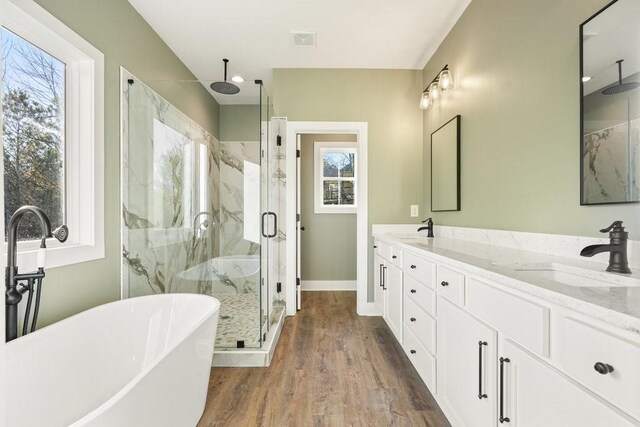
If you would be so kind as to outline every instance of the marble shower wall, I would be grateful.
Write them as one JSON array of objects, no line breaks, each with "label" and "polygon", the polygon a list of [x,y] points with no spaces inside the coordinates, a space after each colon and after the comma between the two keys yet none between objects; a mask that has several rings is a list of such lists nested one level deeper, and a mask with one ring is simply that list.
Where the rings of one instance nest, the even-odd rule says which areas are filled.
[{"label": "marble shower wall", "polygon": [[192,292],[211,294],[213,281],[204,269],[197,270],[197,266],[219,255],[220,189],[220,147],[216,138],[141,82],[137,80],[125,88],[123,96],[122,151],[123,170],[122,174],[123,264],[123,294],[130,297],[159,293]]},{"label": "marble shower wall", "polygon": [[[221,186],[220,190],[221,212],[220,244],[219,249],[220,255],[224,257],[235,258],[239,256],[250,256],[259,261],[261,253],[260,236],[248,236],[252,239],[247,239],[245,235],[245,196],[251,197],[252,195],[245,194],[245,167],[248,162],[259,167],[260,163],[260,143],[257,141],[249,142],[221,142],[220,147],[221,158],[220,177]],[[244,293],[259,293],[260,275],[259,271],[252,276],[232,279],[235,285],[234,291]],[[257,193],[255,202],[259,208],[259,193]],[[252,182],[250,186],[259,186],[260,182]]]},{"label": "marble shower wall", "polygon": [[636,200],[640,199],[640,141],[640,119],[631,120],[631,128],[625,123],[588,134],[584,136],[583,181],[584,203],[604,203]]},{"label": "marble shower wall", "polygon": [[[270,283],[280,282],[285,284],[286,277],[286,177],[286,119],[274,118],[270,121],[269,150],[269,202],[272,210],[277,212],[278,218],[277,236],[269,242],[272,246],[269,250]],[[278,293],[272,289],[270,303],[270,312],[273,312],[273,308],[284,304],[284,292]],[[277,144],[278,136],[280,136],[280,145]]]}]

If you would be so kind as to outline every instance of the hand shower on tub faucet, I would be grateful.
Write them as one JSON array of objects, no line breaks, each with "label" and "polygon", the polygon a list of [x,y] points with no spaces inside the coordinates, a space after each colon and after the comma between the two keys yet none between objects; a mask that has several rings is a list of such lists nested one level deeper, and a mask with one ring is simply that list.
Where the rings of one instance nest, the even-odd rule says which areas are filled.
[{"label": "hand shower on tub faucet", "polygon": [[[6,283],[6,295],[5,299],[6,311],[6,342],[17,338],[17,325],[18,305],[22,299],[22,295],[28,292],[27,304],[23,326],[23,336],[28,332],[28,323],[33,297],[35,291],[35,303],[34,314],[31,327],[31,333],[35,330],[39,310],[42,281],[45,275],[44,269],[46,258],[46,239],[54,237],[62,243],[67,240],[69,233],[67,226],[63,225],[51,232],[51,227],[49,219],[42,209],[35,206],[22,206],[12,216],[8,225]],[[17,264],[17,234],[19,223],[27,212],[36,215],[40,221],[41,231],[41,242],[37,257],[37,272],[19,274]]]}]

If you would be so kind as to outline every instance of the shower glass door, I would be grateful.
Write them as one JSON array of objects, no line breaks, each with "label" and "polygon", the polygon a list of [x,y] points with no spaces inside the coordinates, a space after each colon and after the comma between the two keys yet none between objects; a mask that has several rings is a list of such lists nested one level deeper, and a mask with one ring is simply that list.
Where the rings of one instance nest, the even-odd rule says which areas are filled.
[{"label": "shower glass door", "polygon": [[269,206],[270,176],[268,149],[270,115],[267,96],[262,85],[241,86],[241,93],[249,94],[241,105],[214,101],[207,88],[210,82],[192,81],[141,81],[125,72],[122,81],[122,291],[124,298],[163,293],[197,293],[214,296],[222,303],[216,338],[216,349],[233,348],[260,348],[269,325],[270,289],[272,285],[269,275],[269,247],[276,233],[276,209]]}]

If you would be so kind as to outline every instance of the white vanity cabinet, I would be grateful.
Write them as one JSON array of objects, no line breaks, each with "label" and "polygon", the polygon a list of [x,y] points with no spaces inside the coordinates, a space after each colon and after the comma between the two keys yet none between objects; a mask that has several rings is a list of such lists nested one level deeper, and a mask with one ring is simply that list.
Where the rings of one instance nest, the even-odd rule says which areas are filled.
[{"label": "white vanity cabinet", "polygon": [[374,245],[376,246],[376,250],[374,258],[374,286],[375,304],[383,318],[398,341],[402,344],[402,327],[403,305],[402,301],[403,289],[403,283],[402,270],[399,266],[402,262],[402,250],[391,246],[381,242],[376,241]]},{"label": "white vanity cabinet", "polygon": [[386,271],[385,283],[386,291],[385,289],[387,302],[386,307],[386,322],[400,344],[402,344],[402,336],[403,300],[403,279],[402,270],[394,264],[388,264]]},{"label": "white vanity cabinet", "polygon": [[374,299],[376,308],[379,313],[384,317],[386,317],[385,311],[386,309],[384,278],[385,275],[384,270],[386,264],[384,258],[376,253],[374,256]]},{"label": "white vanity cabinet", "polygon": [[441,296],[438,299],[438,323],[437,387],[440,404],[452,425],[477,426],[490,426],[496,419],[497,404],[496,393],[496,381],[497,332]]},{"label": "white vanity cabinet", "polygon": [[376,306],[405,351],[409,359],[453,426],[500,427],[504,426],[561,427],[640,426],[640,336],[574,311],[549,300],[533,296],[504,284],[484,270],[409,245],[397,244],[391,239],[380,244],[374,264]]},{"label": "white vanity cabinet", "polygon": [[499,425],[509,426],[528,427],[609,426],[613,427],[634,426],[639,425],[611,405],[574,381],[532,353],[508,339],[501,339],[499,347],[498,400],[498,415]]}]

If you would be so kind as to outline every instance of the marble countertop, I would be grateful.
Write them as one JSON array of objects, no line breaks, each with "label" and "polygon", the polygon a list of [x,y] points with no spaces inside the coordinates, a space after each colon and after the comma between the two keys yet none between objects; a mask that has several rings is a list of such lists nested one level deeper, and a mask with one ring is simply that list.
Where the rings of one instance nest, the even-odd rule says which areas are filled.
[{"label": "marble countertop", "polygon": [[[374,237],[378,240],[418,254],[427,252],[432,259],[460,268],[471,274],[475,274],[505,286],[531,295],[636,333],[640,335],[640,272],[629,274],[605,273],[602,264],[545,254],[462,240],[443,238],[428,238],[415,234],[375,233]],[[544,270],[557,267],[562,270],[578,274],[587,272],[589,277],[603,279],[616,285],[591,287],[573,286],[546,279],[529,270]]]}]

